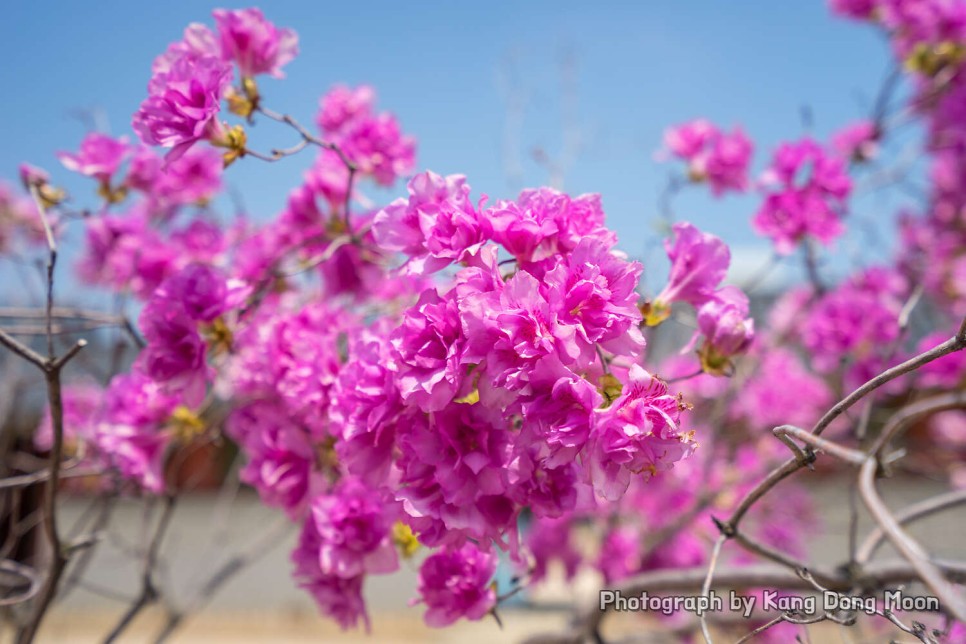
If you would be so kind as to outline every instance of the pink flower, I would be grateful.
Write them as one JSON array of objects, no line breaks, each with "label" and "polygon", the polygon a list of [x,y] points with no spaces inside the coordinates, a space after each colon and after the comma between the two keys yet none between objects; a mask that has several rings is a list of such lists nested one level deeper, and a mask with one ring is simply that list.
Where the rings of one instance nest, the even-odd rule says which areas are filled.
[{"label": "pink flower", "polygon": [[575,341],[583,345],[581,353],[593,353],[595,344],[613,353],[627,356],[638,356],[644,348],[644,340],[639,329],[641,318],[636,289],[643,266],[636,262],[629,262],[611,252],[599,239],[587,238],[578,243],[574,250],[543,278],[549,306],[556,310],[558,323],[576,328]]},{"label": "pink flower", "polygon": [[594,359],[594,349],[577,341],[577,329],[573,326],[559,324],[557,311],[547,302],[539,281],[526,271],[519,271],[498,291],[487,292],[475,297],[466,297],[459,305],[467,342],[463,362],[471,364],[485,363],[483,368],[494,388],[529,394],[531,377],[535,373],[534,366],[543,359],[554,360],[585,365]]},{"label": "pink flower", "polygon": [[319,555],[320,569],[323,573],[344,578],[351,578],[366,573],[375,574],[392,572],[398,568],[398,559],[390,534],[390,520],[385,505],[380,501],[376,492],[355,479],[345,479],[330,493],[316,497],[312,502],[312,517],[320,538]]},{"label": "pink flower", "polygon": [[783,424],[789,424],[801,427],[810,427],[833,402],[831,390],[822,379],[807,371],[795,353],[783,348],[771,348],[765,352],[756,370],[739,391],[732,412],[746,419],[755,429],[768,430]]},{"label": "pink flower", "polygon": [[146,490],[161,495],[165,487],[163,468],[163,460],[168,440],[165,435],[153,432],[145,432],[134,426],[122,424],[102,423],[98,428],[98,443],[102,451],[109,456],[124,478],[133,480]]},{"label": "pink flower", "polygon": [[730,190],[742,192],[748,187],[748,169],[754,149],[752,143],[740,128],[737,128],[729,135],[723,133],[713,141],[704,168],[705,173],[714,195],[719,196]]},{"label": "pink flower", "polygon": [[521,506],[529,507],[535,517],[559,517],[575,509],[578,495],[580,469],[574,461],[551,465],[545,460],[540,458],[541,446],[537,443],[532,443],[527,450],[518,446],[515,456],[510,463],[507,470],[507,481],[510,487],[508,496]]},{"label": "pink flower", "polygon": [[318,205],[315,193],[308,186],[304,185],[290,191],[286,207],[277,219],[277,230],[284,239],[285,243],[292,246],[294,252],[304,253],[308,258],[322,251],[327,238],[326,221]]},{"label": "pink flower", "polygon": [[56,155],[67,169],[95,178],[102,182],[109,182],[112,176],[119,168],[124,159],[130,154],[131,150],[127,142],[127,137],[121,137],[117,139],[96,132],[92,132],[85,136],[77,153],[60,152]]},{"label": "pink flower", "polygon": [[711,234],[703,233],[689,223],[678,223],[673,226],[674,236],[673,244],[670,240],[665,241],[665,247],[672,264],[667,285],[654,300],[656,306],[667,305],[676,301],[683,301],[698,307],[711,298],[720,282],[725,278],[730,262],[730,252],[726,244]]},{"label": "pink flower", "polygon": [[709,121],[705,119],[697,119],[682,125],[666,129],[664,136],[665,146],[675,155],[687,161],[693,161],[719,133],[718,129]]},{"label": "pink flower", "polygon": [[[221,264],[233,240],[232,238],[237,230],[225,229],[203,215],[186,222],[182,226],[172,229],[168,238],[168,244],[179,252],[178,264],[182,266],[189,265],[193,262],[208,265]],[[230,278],[227,282],[228,289],[226,293],[225,308],[236,307],[247,293],[247,289],[242,281]],[[220,275],[222,269],[215,269]]]},{"label": "pink flower", "polygon": [[321,149],[314,164],[305,174],[306,187],[314,193],[323,197],[328,203],[331,209],[335,211],[341,210],[345,201],[349,173],[347,167],[336,152],[326,149]]},{"label": "pink flower", "polygon": [[276,400],[283,406],[291,421],[305,428],[315,441],[331,436],[328,412],[331,391],[342,365],[340,345],[342,333],[359,322],[343,310],[318,300],[307,305],[286,298],[273,300],[269,306],[260,308],[257,316],[249,316],[235,334],[228,372],[231,389],[238,395]]},{"label": "pink flower", "polygon": [[85,249],[77,270],[83,279],[91,283],[107,285],[118,290],[129,290],[140,297],[149,297],[163,280],[176,269],[177,258],[174,250],[164,243],[156,231],[148,225],[145,212],[137,207],[131,212],[120,216],[108,215],[88,219],[85,234]]},{"label": "pink flower", "polygon": [[281,79],[284,75],[280,70],[298,54],[298,36],[292,29],[280,29],[266,19],[260,10],[255,8],[230,11],[223,9],[217,9],[212,12],[217,25],[221,54],[224,60],[233,61],[237,64],[242,77],[250,77],[265,73]]},{"label": "pink flower", "polygon": [[430,422],[414,422],[399,433],[397,440],[401,453],[398,464],[402,472],[396,496],[409,516],[408,522],[417,533],[421,542],[430,546],[461,542],[463,538],[470,537],[482,543],[492,541],[501,543],[515,519],[514,503],[508,498],[505,472],[508,463],[510,435],[499,421],[498,415],[478,404],[455,404],[431,415]]},{"label": "pink flower", "polygon": [[536,584],[546,578],[551,562],[558,560],[564,565],[565,579],[569,581],[573,579],[582,560],[582,556],[573,542],[573,520],[570,516],[557,519],[549,518],[538,518],[530,526],[526,535],[526,545],[534,560],[534,564],[529,583]]},{"label": "pink flower", "polygon": [[[361,174],[369,176],[382,185],[389,186],[399,177],[410,173],[415,165],[415,141],[412,137],[402,135],[398,121],[391,113],[374,113],[375,93],[371,87],[363,86],[353,89],[338,84],[322,97],[316,121],[329,140],[338,146],[347,157],[354,163]],[[335,170],[333,161],[327,166]]]},{"label": "pink flower", "polygon": [[862,20],[870,19],[878,4],[878,0],[829,0],[829,4],[832,11],[844,17]]},{"label": "pink flower", "polygon": [[346,156],[353,161],[363,175],[369,176],[379,184],[385,186],[391,186],[397,178],[409,174],[415,166],[415,138],[403,135],[398,121],[393,114],[383,113],[375,116],[350,122],[339,135],[339,144]]},{"label": "pink flower", "polygon": [[339,346],[341,332],[356,323],[353,317],[341,310],[317,302],[296,312],[279,316],[274,323],[256,331],[262,339],[250,347],[256,353],[270,379],[272,393],[286,403],[289,414],[309,429],[313,437],[318,438],[329,434],[328,407],[330,403],[330,394],[342,364]]},{"label": "pink flower", "polygon": [[[966,377],[966,351],[956,351],[924,365],[917,372],[920,378],[920,382],[923,387],[936,387],[953,389],[962,385]],[[952,333],[937,332],[929,335],[922,339],[917,347],[917,352],[922,353],[952,338]]]},{"label": "pink flower", "polygon": [[591,473],[595,490],[602,497],[611,501],[617,501],[627,489],[632,474],[642,474],[647,478],[657,472],[670,469],[674,463],[690,455],[694,448],[690,434],[683,433],[678,424],[682,407],[678,398],[668,393],[667,385],[636,364],[631,366],[621,396],[609,407],[598,412],[598,418],[593,438],[595,442],[591,459]]},{"label": "pink flower", "polygon": [[632,526],[621,526],[611,530],[606,534],[601,542],[599,556],[595,564],[600,571],[606,584],[612,584],[627,578],[641,570],[643,538],[638,529]]},{"label": "pink flower", "polygon": [[727,286],[718,290],[712,298],[698,309],[697,319],[699,332],[706,338],[699,352],[704,370],[709,373],[720,374],[727,370],[731,358],[746,351],[750,345],[754,336],[754,321],[748,317],[748,298],[741,290],[733,286]]},{"label": "pink flower", "polygon": [[310,519],[304,522],[297,546],[290,555],[295,568],[293,576],[300,587],[311,593],[321,611],[336,620],[343,629],[357,627],[360,618],[368,631],[369,621],[362,593],[363,575],[351,578],[346,578],[323,573],[320,567],[320,551],[322,540],[314,521]]},{"label": "pink flower", "polygon": [[146,375],[164,385],[170,391],[182,392],[189,404],[198,404],[204,396],[208,375],[208,368],[205,361],[206,347],[198,332],[197,325],[180,307],[172,306],[166,298],[161,297],[150,300],[139,317],[139,324],[147,342],[147,346],[138,358],[136,365]]},{"label": "pink flower", "polygon": [[544,464],[549,467],[557,467],[574,461],[589,439],[596,417],[594,410],[601,406],[603,399],[596,387],[580,376],[561,368],[557,370],[546,369],[546,382],[542,373],[538,376],[535,388],[538,392],[522,401],[522,413],[528,430],[545,451]]},{"label": "pink flower", "polygon": [[396,200],[378,213],[373,221],[373,232],[379,245],[387,250],[405,253],[411,257],[406,268],[414,274],[429,274],[462,260],[468,255],[476,254],[489,237],[487,223],[469,200],[470,189],[462,175],[441,176],[428,171],[412,177],[408,185],[409,198]]},{"label": "pink flower", "polygon": [[434,553],[425,560],[420,568],[418,586],[419,600],[427,605],[427,611],[423,619],[428,626],[439,628],[452,624],[461,618],[479,620],[489,613],[496,604],[496,595],[489,583],[496,569],[497,559],[495,554],[480,549],[468,542],[459,548],[448,547]]},{"label": "pink flower", "polygon": [[[897,318],[902,305],[900,295],[904,285],[902,278],[893,272],[886,274],[870,269],[825,295],[815,304],[801,325],[802,342],[812,355],[814,364],[821,372],[830,372],[839,367],[842,360],[848,359],[859,361],[876,356],[898,337],[899,329]],[[892,279],[900,280],[897,285]]]},{"label": "pink flower", "polygon": [[650,551],[641,563],[640,567],[642,571],[672,568],[680,569],[697,567],[705,564],[707,544],[706,539],[694,531],[685,529],[679,532],[673,537]]},{"label": "pink flower", "polygon": [[223,93],[231,81],[231,67],[220,60],[211,57],[195,58],[184,56],[173,61],[170,69],[153,77],[148,96],[134,116],[132,125],[142,141],[147,144],[173,148],[168,154],[168,160],[174,160],[199,140],[221,136],[221,125],[217,119]]},{"label": "pink flower", "polygon": [[393,352],[389,367],[396,373],[396,381],[403,400],[416,405],[425,411],[441,410],[456,396],[462,385],[466,368],[461,364],[462,330],[457,304],[452,298],[441,298],[435,289],[429,289],[421,295],[418,302],[405,313],[399,327],[390,335]]},{"label": "pink flower", "polygon": [[348,123],[359,118],[368,116],[373,112],[376,96],[376,92],[371,86],[363,85],[353,88],[343,85],[336,85],[320,99],[320,108],[317,118],[317,122],[321,130],[328,132],[338,132]]},{"label": "pink flower", "polygon": [[523,190],[516,202],[502,201],[492,208],[486,210],[482,215],[490,220],[493,240],[500,244],[521,263],[540,262],[558,253],[571,252],[584,237],[596,237],[610,247],[616,242],[614,235],[604,227],[604,218],[599,195],[583,195],[573,198],[550,188],[541,188],[534,190]]},{"label": "pink flower", "polygon": [[187,151],[176,159],[169,158],[156,177],[156,182],[151,186],[150,194],[158,203],[158,208],[165,208],[174,205],[204,203],[216,195],[222,188],[222,176],[224,166],[221,155],[216,150],[209,148],[195,148]]},{"label": "pink flower", "polygon": [[165,486],[163,471],[164,455],[171,437],[162,429],[177,405],[177,398],[166,393],[160,385],[137,372],[114,376],[105,393],[103,411],[96,429],[95,439],[100,452],[118,469],[123,477],[134,480],[143,488],[155,493],[161,493]]},{"label": "pink flower", "polygon": [[879,135],[875,124],[871,121],[863,120],[848,126],[839,131],[832,136],[831,144],[838,154],[844,158],[859,162],[865,161],[875,158],[878,148],[877,143]]},{"label": "pink flower", "polygon": [[194,263],[187,266],[167,279],[156,291],[154,297],[167,299],[169,307],[181,308],[188,317],[194,321],[208,323],[242,303],[250,290],[237,280],[228,280],[220,270],[208,264]]},{"label": "pink flower", "polygon": [[[318,266],[325,286],[325,293],[329,296],[350,296],[359,301],[370,299],[376,300],[393,298],[383,298],[384,289],[389,289],[400,286],[401,280],[388,277],[382,267],[387,263],[385,258],[378,250],[374,244],[370,230],[361,235],[362,241],[358,244],[344,244],[332,253],[330,258]],[[423,289],[417,287],[415,292],[419,292]]]},{"label": "pink flower", "polygon": [[676,156],[688,162],[689,177],[694,181],[708,181],[716,197],[729,190],[742,191],[746,189],[748,182],[747,173],[753,150],[753,144],[738,127],[730,134],[724,133],[708,121],[703,119],[699,119],[667,130],[665,134],[665,145]]},{"label": "pink flower", "polygon": [[341,440],[335,445],[341,460],[349,471],[371,485],[378,485],[388,480],[397,425],[407,422],[400,419],[403,407],[388,365],[390,351],[385,332],[381,333],[374,330],[364,329],[350,335],[348,362],[339,373],[333,388],[330,417]]},{"label": "pink flower", "polygon": [[[63,438],[68,452],[75,452],[82,444],[88,449],[94,447],[95,430],[104,393],[101,387],[87,383],[64,385],[62,394],[63,404]],[[48,406],[34,434],[34,446],[41,451],[49,451],[53,443],[53,429],[49,406]]]},{"label": "pink flower", "polygon": [[146,193],[152,190],[162,171],[163,162],[153,148],[142,144],[137,147],[133,152],[125,181],[126,186]]},{"label": "pink flower", "polygon": [[273,414],[260,414],[258,418],[264,422],[260,427],[256,426],[246,433],[243,448],[250,460],[241,473],[242,481],[255,487],[264,503],[268,505],[282,508],[291,518],[299,517],[307,505],[313,486],[313,468],[316,456],[308,435],[304,430],[291,422],[285,409],[276,406]]},{"label": "pink flower", "polygon": [[764,184],[774,187],[766,194],[765,202],[753,218],[753,226],[758,233],[770,237],[779,253],[788,254],[806,237],[813,237],[827,245],[843,232],[840,216],[852,187],[842,159],[827,155],[819,145],[807,137],[799,142],[782,144],[775,153],[771,166],[764,176]]},{"label": "pink flower", "polygon": [[205,25],[198,23],[191,23],[184,30],[182,40],[171,43],[165,52],[155,58],[152,64],[152,74],[154,78],[163,78],[164,74],[168,73],[177,61],[186,58],[194,60],[205,58],[220,58],[221,54],[219,45],[215,34]]}]

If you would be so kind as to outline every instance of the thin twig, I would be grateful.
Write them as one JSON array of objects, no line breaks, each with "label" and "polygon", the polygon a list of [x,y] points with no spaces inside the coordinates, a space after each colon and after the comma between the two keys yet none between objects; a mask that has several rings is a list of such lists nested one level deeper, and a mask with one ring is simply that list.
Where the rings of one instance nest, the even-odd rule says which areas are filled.
[{"label": "thin twig", "polygon": [[195,593],[189,593],[181,608],[169,607],[168,617],[155,637],[155,642],[160,643],[166,640],[179,628],[190,615],[188,611],[189,607],[195,611],[201,610],[225,583],[248,565],[270,552],[273,546],[279,545],[282,536],[290,530],[292,525],[287,518],[283,518],[218,568]]},{"label": "thin twig", "polygon": [[812,431],[813,434],[819,435],[839,416],[872,391],[903,375],[937,359],[966,347],[966,317],[956,336],[931,349],[887,370],[866,382],[829,410],[816,424]]},{"label": "thin twig", "polygon": [[143,609],[157,600],[159,595],[154,578],[155,567],[161,543],[173,516],[175,505],[175,497],[169,494],[165,499],[165,506],[154,532],[153,536],[144,554],[144,560],[141,579],[141,589],[137,597],[105,639],[105,644],[115,641],[130,625],[134,619]]},{"label": "thin twig", "polygon": [[[702,596],[709,602],[711,588],[715,569],[723,546],[729,535],[722,533],[715,542],[713,547],[711,557],[708,566],[707,574],[702,585]],[[701,630],[707,644],[713,644],[705,614],[702,612],[700,619]]]},{"label": "thin twig", "polygon": [[[909,506],[895,514],[896,523],[903,525],[966,503],[966,489],[951,492],[933,497]],[[856,551],[856,561],[861,564],[870,560],[874,555],[885,538],[885,533],[880,526],[875,526],[870,532]]]},{"label": "thin twig", "polygon": [[63,404],[61,388],[61,371],[86,343],[82,339],[60,359],[55,355],[53,342],[54,290],[54,277],[57,259],[57,247],[45,208],[36,185],[31,185],[30,190],[35,202],[46,233],[48,245],[46,315],[47,335],[47,356],[40,365],[36,361],[36,354],[16,349],[16,343],[9,342],[10,338],[0,336],[0,341],[38,366],[43,373],[46,381],[53,437],[49,458],[49,473],[43,501],[43,530],[51,559],[47,573],[30,619],[17,635],[17,644],[23,644],[33,641],[45,614],[56,592],[59,581],[67,562],[67,556],[61,545],[58,531],[56,510],[62,458],[64,430],[63,419]]},{"label": "thin twig", "polygon": [[[258,111],[268,118],[288,125],[301,135],[304,141],[335,153],[347,170],[346,191],[343,207],[343,215],[346,232],[351,235],[353,234],[350,218],[350,208],[355,176],[359,168],[337,144],[323,140],[313,134],[290,115],[279,113],[259,105]],[[275,160],[274,154],[284,150],[274,150],[272,158],[265,158],[270,161]],[[297,152],[304,147],[292,146]]]}]

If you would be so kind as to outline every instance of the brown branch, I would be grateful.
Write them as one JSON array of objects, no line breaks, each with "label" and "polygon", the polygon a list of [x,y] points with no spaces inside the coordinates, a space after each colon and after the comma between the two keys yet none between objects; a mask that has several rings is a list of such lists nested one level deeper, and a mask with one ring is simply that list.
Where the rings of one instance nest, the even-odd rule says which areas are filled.
[{"label": "brown branch", "polygon": [[[37,483],[49,480],[50,476],[49,469],[21,475],[0,479],[0,490],[28,486]],[[100,475],[104,473],[104,468],[93,467],[76,470],[69,469],[78,463],[75,459],[69,459],[60,465],[62,471],[60,475],[60,479],[71,478],[75,478]]]},{"label": "brown branch", "polygon": [[57,525],[56,509],[63,449],[63,404],[61,388],[61,372],[68,362],[85,346],[86,342],[81,340],[60,359],[55,355],[53,330],[54,308],[54,277],[57,260],[57,247],[44,205],[41,199],[36,185],[31,185],[30,190],[38,209],[48,242],[47,285],[46,310],[45,314],[47,334],[47,357],[43,358],[5,333],[0,334],[0,342],[38,367],[43,373],[46,381],[53,434],[52,446],[49,458],[49,473],[43,501],[43,531],[51,559],[46,575],[33,611],[27,623],[17,634],[17,644],[22,644],[33,641],[42,620],[57,590],[58,584],[68,558],[61,545]]},{"label": "brown branch", "polygon": [[46,359],[38,353],[34,351],[29,347],[10,335],[2,329],[0,329],[0,344],[2,344],[14,353],[43,370],[46,369]]},{"label": "brown branch", "polygon": [[22,578],[25,582],[29,584],[27,590],[18,595],[0,598],[0,606],[9,606],[27,601],[33,597],[40,591],[41,585],[41,578],[34,569],[21,563],[6,559],[0,560],[0,571]]},{"label": "brown branch", "polygon": [[887,370],[866,382],[829,410],[818,422],[812,430],[812,434],[819,435],[839,416],[868,394],[894,379],[948,354],[966,348],[966,317],[963,322],[956,336],[937,346],[902,363]]},{"label": "brown branch", "polygon": [[774,435],[788,444],[795,445],[789,441],[783,440],[790,436],[795,437],[813,448],[827,453],[849,463],[858,465],[864,462],[866,454],[860,451],[845,447],[828,439],[824,439],[798,427],[788,425],[784,425],[773,430]]},{"label": "brown branch", "polygon": [[[894,516],[898,524],[903,525],[966,503],[966,490],[958,490],[933,497],[906,507]],[[876,526],[868,535],[856,552],[856,562],[864,563],[871,559],[885,538],[885,534],[880,526]]]},{"label": "brown branch", "polygon": [[171,520],[175,507],[175,497],[168,494],[165,498],[165,506],[149,545],[145,551],[141,579],[141,589],[137,597],[104,640],[106,644],[113,642],[128,628],[135,618],[144,608],[157,601],[159,594],[154,578],[155,568],[160,546]]},{"label": "brown branch", "polygon": [[966,603],[945,579],[937,566],[930,562],[928,553],[902,529],[878,494],[875,487],[875,477],[878,467],[875,457],[870,457],[860,470],[859,490],[868,509],[894,547],[909,561],[921,579],[935,594],[940,600],[945,608],[959,621],[966,621]]},{"label": "brown branch", "polygon": [[876,438],[869,450],[870,455],[878,456],[901,429],[911,421],[918,417],[936,412],[966,407],[966,391],[960,391],[934,396],[904,407],[890,418],[888,422]]},{"label": "brown branch", "polygon": [[216,570],[200,588],[183,602],[183,609],[169,606],[167,618],[155,637],[155,642],[160,643],[166,640],[179,628],[190,615],[187,606],[197,611],[207,604],[224,584],[251,563],[259,559],[280,543],[281,537],[291,529],[292,525],[287,518],[283,518],[280,522],[276,523],[241,551],[237,553]]},{"label": "brown branch", "polygon": [[[708,567],[706,576],[703,583],[701,593],[704,598],[709,598],[715,569],[723,546],[728,537],[726,534],[721,534],[715,542]],[[703,612],[700,617],[700,624],[702,633],[707,643],[712,644],[712,640],[708,626],[706,617]]]},{"label": "brown branch", "polygon": [[[346,193],[343,206],[343,216],[347,234],[353,235],[350,219],[350,207],[355,176],[359,168],[337,144],[323,140],[312,133],[290,115],[279,113],[259,105],[258,111],[268,118],[289,125],[301,136],[306,144],[312,144],[335,153],[346,168],[347,172]],[[265,160],[275,160],[275,153],[283,153],[287,150],[274,150],[271,158]],[[289,149],[299,151],[305,147],[296,145]]]}]

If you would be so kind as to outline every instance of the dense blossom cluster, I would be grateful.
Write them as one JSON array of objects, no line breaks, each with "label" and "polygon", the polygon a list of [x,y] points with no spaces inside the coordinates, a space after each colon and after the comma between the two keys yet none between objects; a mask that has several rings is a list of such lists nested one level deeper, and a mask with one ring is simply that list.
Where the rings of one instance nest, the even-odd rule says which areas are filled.
[{"label": "dense blossom cluster", "polygon": [[752,142],[740,128],[736,128],[729,134],[720,130],[707,120],[699,119],[667,130],[664,139],[668,151],[688,163],[688,176],[694,182],[707,181],[715,195],[719,196],[730,190],[741,192],[748,188],[748,171],[754,149]]},{"label": "dense blossom cluster", "polygon": [[952,314],[962,316],[966,311],[966,185],[963,179],[966,168],[966,121],[963,117],[966,103],[966,7],[960,2],[941,0],[869,0],[863,3],[836,1],[831,3],[834,10],[847,17],[874,22],[888,33],[897,57],[913,76],[915,94],[910,105],[924,120],[928,130],[927,147],[930,154],[930,198],[919,215],[907,213],[900,225],[904,249],[899,259],[904,268],[934,296],[951,302]]},{"label": "dense blossom cluster", "polygon": [[762,179],[767,191],[764,202],[752,221],[755,231],[772,239],[778,252],[788,255],[803,239],[812,238],[828,244],[844,232],[841,218],[844,202],[852,189],[843,158],[829,154],[816,142],[807,138],[800,141],[781,145],[775,153],[771,164]]},{"label": "dense blossom cluster", "polygon": [[[615,250],[616,236],[606,228],[599,195],[572,196],[547,188],[525,190],[514,200],[474,200],[465,176],[420,172],[408,181],[408,195],[381,208],[351,213],[363,178],[385,186],[414,170],[414,143],[391,114],[375,112],[373,88],[337,86],[322,97],[316,121],[322,138],[318,158],[277,218],[263,225],[243,220],[219,227],[190,207],[207,204],[220,188],[222,167],[247,153],[243,126],[222,121],[222,108],[249,119],[258,118],[262,98],[252,80],[259,74],[277,75],[294,53],[295,35],[250,11],[215,11],[216,31],[195,24],[154,63],[148,98],[134,117],[135,129],[145,147],[100,134],[88,134],[77,151],[59,155],[66,168],[93,178],[108,209],[89,222],[79,274],[88,282],[133,295],[143,303],[137,323],[146,344],[129,373],[116,377],[101,402],[88,386],[69,390],[67,411],[77,423],[70,440],[93,445],[86,458],[107,463],[148,492],[165,490],[164,456],[206,430],[206,409],[228,407],[225,430],[247,458],[240,477],[303,528],[293,559],[297,581],[314,595],[323,610],[345,626],[368,621],[360,594],[365,576],[394,571],[416,543],[437,550],[422,563],[418,594],[430,625],[446,625],[461,617],[478,619],[496,607],[492,579],[500,549],[520,563],[528,557],[517,528],[521,512],[546,521],[619,500],[630,485],[671,470],[695,449],[683,398],[641,365],[645,346],[638,290],[642,267]],[[717,288],[728,262],[724,243],[683,224],[677,234],[716,249],[715,266],[688,265],[686,248],[670,252],[676,275],[666,294],[700,307],[701,351],[712,371],[748,347],[753,333],[745,296],[733,287]],[[712,168],[738,162],[727,140],[719,143]],[[713,173],[736,188],[744,184],[741,168]],[[302,289],[313,273],[322,280],[323,290]],[[147,145],[172,148],[163,160]],[[38,445],[49,445],[49,430],[43,430]],[[234,64],[242,83],[231,88]]]},{"label": "dense blossom cluster", "polygon": [[[926,119],[932,191],[921,215],[906,214],[896,266],[864,268],[832,286],[817,276],[777,300],[766,325],[756,325],[747,293],[726,281],[732,254],[724,241],[686,222],[674,222],[664,246],[671,266],[667,282],[653,298],[640,295],[643,266],[619,251],[598,194],[570,195],[551,188],[526,189],[510,200],[474,197],[466,176],[416,170],[415,143],[391,112],[377,112],[374,88],[337,85],[321,97],[314,132],[267,108],[256,77],[279,77],[298,52],[295,31],[274,26],[256,9],[214,11],[215,28],[194,24],[153,63],[147,96],[132,120],[139,143],[94,132],[58,157],[65,168],[91,179],[103,207],[84,218],[84,249],[77,268],[81,280],[136,303],[140,352],[127,372],[113,375],[105,387],[79,380],[63,393],[67,453],[93,468],[109,469],[126,492],[171,493],[170,456],[194,441],[226,437],[245,458],[239,477],[300,528],[298,543],[291,555],[295,579],[342,628],[370,624],[362,591],[367,576],[393,572],[423,547],[414,602],[425,607],[425,623],[437,627],[492,614],[506,591],[493,581],[503,554],[527,584],[541,582],[561,566],[567,579],[592,568],[610,585],[645,571],[705,566],[716,524],[787,453],[769,430],[785,423],[807,428],[838,398],[913,350],[899,321],[921,289],[950,328],[966,310],[966,80],[966,12],[944,0],[832,0],[835,12],[884,25],[915,81],[914,110]],[[714,196],[760,188],[763,198],[750,223],[784,256],[804,246],[807,258],[842,235],[856,167],[876,159],[886,130],[880,119],[854,122],[823,143],[808,138],[780,143],[758,182],[750,181],[754,145],[741,128],[726,132],[703,118],[666,130],[665,145]],[[248,148],[245,127],[263,118],[286,123],[317,156],[274,219],[219,222],[213,208],[228,164],[261,156]],[[790,483],[783,496],[764,499],[751,510],[750,534],[768,547],[799,557],[817,523],[808,495]],[[0,253],[21,237],[42,241],[37,204],[56,212],[63,197],[45,171],[24,165],[22,181],[38,202],[0,184]],[[887,405],[912,383],[926,389],[963,388],[966,352],[945,357],[881,390]],[[680,353],[659,361],[647,351],[654,328],[671,319],[691,327]],[[936,416],[931,436],[954,451],[966,452],[963,414]],[[363,193],[369,187],[399,187],[405,178],[405,194],[385,205]],[[50,449],[54,430],[47,416],[34,436],[37,449]],[[917,346],[925,350],[950,337],[946,326]],[[966,486],[965,468],[953,466],[953,479]],[[789,632],[769,629],[776,642]]]}]

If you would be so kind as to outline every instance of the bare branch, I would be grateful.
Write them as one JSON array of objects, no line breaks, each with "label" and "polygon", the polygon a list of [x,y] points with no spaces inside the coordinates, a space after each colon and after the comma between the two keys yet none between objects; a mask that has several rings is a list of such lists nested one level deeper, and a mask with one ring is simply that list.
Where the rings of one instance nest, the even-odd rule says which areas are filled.
[{"label": "bare branch", "polygon": [[[903,525],[966,503],[966,490],[959,490],[936,496],[907,507],[895,515],[896,522]],[[881,526],[876,526],[868,535],[856,552],[856,562],[863,563],[871,559],[885,538],[885,534]]]},{"label": "bare branch", "polygon": [[912,565],[922,580],[938,597],[946,610],[950,611],[957,620],[966,621],[966,604],[956,591],[943,577],[938,567],[930,563],[929,556],[919,544],[904,532],[876,491],[874,483],[878,465],[874,458],[869,458],[860,470],[860,493],[868,509],[892,544]]},{"label": "bare branch", "polygon": [[818,436],[839,416],[869,393],[896,378],[950,353],[963,349],[966,345],[966,319],[964,319],[959,331],[956,336],[937,346],[894,367],[887,370],[866,382],[829,410],[818,422],[811,432]]}]

